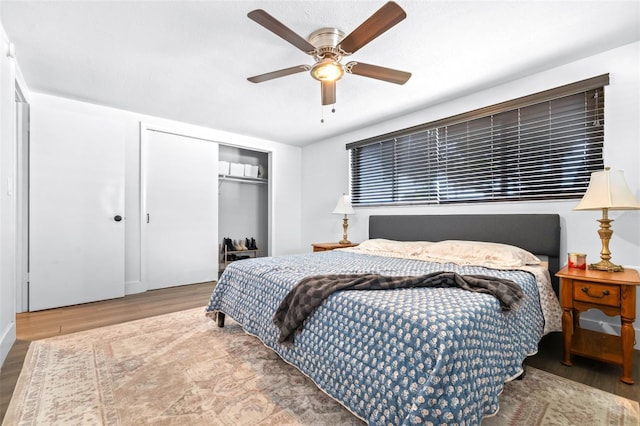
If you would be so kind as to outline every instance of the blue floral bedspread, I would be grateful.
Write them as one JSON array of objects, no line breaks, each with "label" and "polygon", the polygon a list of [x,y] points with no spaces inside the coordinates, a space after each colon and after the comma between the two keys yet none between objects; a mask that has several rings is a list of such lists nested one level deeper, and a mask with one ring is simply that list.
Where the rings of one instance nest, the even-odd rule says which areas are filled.
[{"label": "blue floral bedspread", "polygon": [[[535,353],[545,326],[534,276],[526,271],[492,269],[374,256],[343,251],[328,251],[290,256],[250,259],[230,264],[221,277],[210,299],[207,311],[221,311],[240,323],[246,332],[257,336],[269,347],[308,376],[324,391],[371,425],[411,424],[474,425],[498,410],[498,398],[505,382],[520,374],[525,356]],[[273,322],[273,316],[281,301],[295,284],[306,276],[335,273],[377,273],[385,275],[420,275],[443,270],[467,274],[493,275],[515,281],[524,289],[525,299],[517,311],[503,312],[497,299],[490,295],[470,292],[457,288],[421,288],[375,291],[344,291],[333,294],[308,318],[301,333],[297,334],[293,345],[277,343],[279,331]]]}]

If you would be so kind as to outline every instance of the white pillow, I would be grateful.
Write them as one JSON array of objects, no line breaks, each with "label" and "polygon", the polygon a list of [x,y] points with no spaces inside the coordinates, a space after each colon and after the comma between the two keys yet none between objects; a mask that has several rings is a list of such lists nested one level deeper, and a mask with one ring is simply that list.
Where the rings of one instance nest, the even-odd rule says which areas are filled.
[{"label": "white pillow", "polygon": [[465,241],[453,240],[446,240],[429,245],[424,248],[423,254],[427,257],[439,262],[450,262],[462,265],[475,265],[493,268],[515,268],[527,265],[537,265],[541,263],[540,259],[526,250],[513,246],[505,244],[486,242]]},{"label": "white pillow", "polygon": [[433,244],[432,242],[418,241],[399,241],[383,239],[370,239],[365,241],[364,241],[357,246],[358,251],[381,252],[387,252],[399,254],[412,255],[423,253],[425,248]]}]

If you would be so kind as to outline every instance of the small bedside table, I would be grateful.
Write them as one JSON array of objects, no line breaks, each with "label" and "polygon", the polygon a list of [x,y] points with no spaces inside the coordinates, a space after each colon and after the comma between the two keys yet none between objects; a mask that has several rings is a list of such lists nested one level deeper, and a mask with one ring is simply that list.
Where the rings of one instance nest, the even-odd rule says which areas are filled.
[{"label": "small bedside table", "polygon": [[314,243],[312,244],[313,248],[313,252],[329,251],[332,250],[341,248],[354,247],[358,245],[358,244],[353,243],[345,244],[341,244],[336,242],[334,243]]},{"label": "small bedside table", "polygon": [[[562,322],[564,354],[562,364],[571,366],[571,353],[615,364],[622,366],[623,372],[620,380],[627,384],[633,384],[632,373],[632,363],[635,339],[633,325],[636,315],[636,286],[640,285],[640,276],[636,270],[626,269],[622,272],[609,272],[593,270],[570,269],[565,267],[555,275],[560,277],[561,287]],[[590,309],[598,309],[609,316],[621,316],[621,336],[613,335],[579,328],[579,314]]]}]

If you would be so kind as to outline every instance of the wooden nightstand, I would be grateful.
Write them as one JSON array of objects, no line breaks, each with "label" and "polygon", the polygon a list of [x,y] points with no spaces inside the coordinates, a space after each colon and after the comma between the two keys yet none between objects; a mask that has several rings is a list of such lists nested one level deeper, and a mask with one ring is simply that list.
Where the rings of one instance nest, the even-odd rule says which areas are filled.
[{"label": "wooden nightstand", "polygon": [[[560,277],[561,293],[563,341],[564,349],[563,364],[571,366],[571,353],[615,364],[622,366],[623,373],[619,380],[627,384],[633,384],[632,373],[632,363],[635,339],[633,324],[636,316],[636,286],[640,285],[640,276],[636,270],[628,269],[622,272],[609,272],[593,270],[570,269],[565,267],[555,275]],[[621,316],[621,335],[617,336],[579,328],[579,314],[590,309],[599,309],[608,316]]]},{"label": "wooden nightstand", "polygon": [[352,243],[346,244],[342,244],[335,242],[333,243],[316,243],[312,244],[313,248],[313,252],[329,251],[332,250],[341,248],[354,247],[358,245],[359,244]]}]

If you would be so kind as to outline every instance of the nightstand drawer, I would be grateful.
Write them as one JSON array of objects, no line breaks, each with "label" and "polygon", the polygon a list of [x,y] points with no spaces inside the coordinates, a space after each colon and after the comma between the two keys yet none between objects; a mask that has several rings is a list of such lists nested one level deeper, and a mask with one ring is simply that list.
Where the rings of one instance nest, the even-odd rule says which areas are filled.
[{"label": "nightstand drawer", "polygon": [[595,283],[586,281],[574,280],[573,287],[573,296],[574,300],[579,301],[592,303],[615,307],[620,307],[620,286],[615,286]]}]

